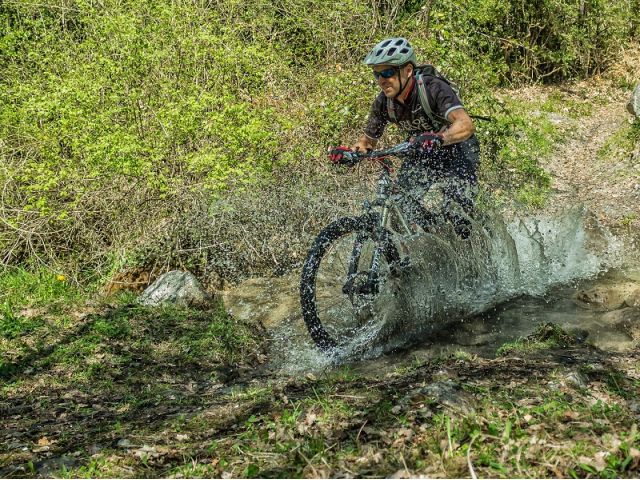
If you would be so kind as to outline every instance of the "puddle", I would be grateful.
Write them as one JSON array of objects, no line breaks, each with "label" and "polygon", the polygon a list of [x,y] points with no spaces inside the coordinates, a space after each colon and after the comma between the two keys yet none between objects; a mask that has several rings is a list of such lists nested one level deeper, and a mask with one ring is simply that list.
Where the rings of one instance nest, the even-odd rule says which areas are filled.
[{"label": "puddle", "polygon": [[[375,320],[366,332],[351,344],[352,350],[344,352],[343,361],[369,359],[411,345],[413,355],[436,356],[461,351],[492,357],[500,345],[532,333],[540,323],[552,322],[583,336],[585,340],[606,351],[625,351],[636,345],[630,334],[604,320],[605,311],[592,308],[575,299],[576,290],[635,281],[640,288],[640,272],[633,270],[621,271],[622,255],[620,243],[584,209],[575,208],[558,217],[533,216],[506,220],[500,215],[485,219],[482,226],[477,226],[470,241],[464,241],[447,232],[404,239],[409,249],[411,262],[399,278],[387,283],[384,304],[378,306]],[[298,295],[299,271],[277,279],[253,279],[226,294],[225,302],[232,315],[261,321],[271,334],[271,362],[273,368],[288,374],[323,369],[333,364],[311,341],[303,322]]]},{"label": "puddle", "polygon": [[[578,339],[607,352],[625,352],[637,347],[638,342],[618,323],[606,319],[610,312],[588,307],[576,299],[576,291],[606,286],[613,288],[624,284],[640,272],[613,270],[595,279],[584,280],[571,285],[565,285],[552,288],[543,296],[524,296],[505,302],[478,316],[467,318],[448,325],[431,338],[425,337],[413,343],[411,352],[423,358],[431,358],[461,352],[489,357],[493,357],[500,346],[532,334],[540,324],[553,323],[558,325]],[[640,309],[636,321],[640,323]]]}]

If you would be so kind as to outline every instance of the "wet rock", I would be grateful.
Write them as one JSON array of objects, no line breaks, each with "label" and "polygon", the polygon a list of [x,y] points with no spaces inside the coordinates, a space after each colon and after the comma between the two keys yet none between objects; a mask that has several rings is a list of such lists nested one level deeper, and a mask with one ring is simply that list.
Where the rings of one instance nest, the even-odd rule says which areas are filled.
[{"label": "wet rock", "polygon": [[124,438],[117,440],[116,446],[120,448],[129,449],[127,448],[132,448],[133,445],[132,445],[131,441],[125,438]]},{"label": "wet rock", "polygon": [[566,327],[566,333],[572,337],[577,344],[581,344],[586,341],[590,334],[589,330],[583,328],[577,327]]},{"label": "wet rock", "polygon": [[635,303],[640,295],[640,287],[637,283],[631,282],[627,282],[614,285],[604,285],[585,290],[580,290],[576,293],[574,298],[577,304],[585,308],[589,308],[599,311],[607,311],[619,309],[629,302]]},{"label": "wet rock", "polygon": [[640,287],[630,293],[626,298],[625,296],[625,305],[629,307],[640,307]]},{"label": "wet rock", "polygon": [[47,459],[37,463],[35,466],[39,477],[50,478],[60,475],[60,471],[64,469],[68,470],[75,466],[76,460],[67,456],[61,456]]},{"label": "wet rock", "polygon": [[625,332],[628,335],[634,340],[640,340],[640,308],[636,307],[629,307],[604,314],[601,318],[602,322],[612,327]]},{"label": "wet rock", "polygon": [[630,113],[640,119],[640,84],[639,82],[634,90],[627,105],[627,109]]},{"label": "wet rock", "polygon": [[472,404],[473,400],[471,396],[462,390],[461,386],[449,380],[449,381],[436,382],[421,388],[411,391],[408,395],[404,397],[400,403],[407,409],[418,409],[425,404],[435,403],[453,408],[461,411],[465,413],[470,413],[474,411]]},{"label": "wet rock", "polygon": [[153,307],[164,305],[174,305],[187,307],[202,308],[209,306],[212,302],[213,298],[204,288],[195,276],[189,272],[177,271],[178,270],[166,273],[160,277],[143,292],[137,301],[142,305]]},{"label": "wet rock", "polygon": [[588,385],[588,380],[584,374],[574,370],[566,372],[561,380],[562,383],[567,386],[580,389],[587,389]]}]

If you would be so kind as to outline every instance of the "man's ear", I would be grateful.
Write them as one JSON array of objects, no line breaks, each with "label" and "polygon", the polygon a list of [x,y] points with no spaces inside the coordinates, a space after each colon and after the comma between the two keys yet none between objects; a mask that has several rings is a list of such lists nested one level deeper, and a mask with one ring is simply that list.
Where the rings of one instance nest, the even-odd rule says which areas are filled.
[{"label": "man's ear", "polygon": [[413,64],[409,63],[406,67],[406,71],[407,77],[408,77],[412,76],[414,72],[414,68]]}]

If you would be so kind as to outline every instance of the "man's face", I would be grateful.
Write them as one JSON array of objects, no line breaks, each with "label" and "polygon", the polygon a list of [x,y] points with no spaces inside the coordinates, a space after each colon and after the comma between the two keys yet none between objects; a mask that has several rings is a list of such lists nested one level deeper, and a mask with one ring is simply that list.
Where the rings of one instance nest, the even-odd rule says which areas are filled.
[{"label": "man's face", "polygon": [[[379,86],[387,98],[394,98],[399,93],[401,86],[400,80],[402,81],[402,85],[405,85],[412,68],[410,64],[400,68],[390,65],[377,65],[373,67],[373,71]],[[399,79],[398,72],[401,74]]]}]

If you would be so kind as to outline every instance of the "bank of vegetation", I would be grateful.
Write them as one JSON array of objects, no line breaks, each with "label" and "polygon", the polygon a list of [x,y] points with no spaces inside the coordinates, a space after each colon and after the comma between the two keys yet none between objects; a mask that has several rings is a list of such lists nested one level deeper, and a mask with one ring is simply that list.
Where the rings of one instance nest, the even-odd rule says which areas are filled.
[{"label": "bank of vegetation", "polygon": [[[117,271],[141,267],[157,273],[172,267],[187,267],[204,278],[221,277],[232,281],[256,273],[278,274],[298,265],[312,235],[328,218],[353,209],[369,173],[365,166],[353,173],[326,168],[323,154],[328,145],[351,142],[361,127],[377,87],[360,60],[378,39],[392,34],[410,37],[423,61],[433,62],[460,85],[470,112],[494,118],[491,122],[477,122],[483,147],[482,179],[485,187],[532,205],[541,203],[550,180],[537,161],[560,135],[545,114],[559,110],[580,116],[580,105],[566,105],[559,100],[528,104],[495,94],[499,89],[539,82],[561,82],[604,73],[622,49],[638,36],[639,1],[588,0],[469,0],[347,0],[334,4],[304,0],[250,1],[162,0],[51,0],[44,2],[6,0],[0,6],[0,177],[0,248],[2,265],[35,268],[44,266],[83,284],[102,284]],[[620,78],[618,87],[627,88],[629,79]]]}]

